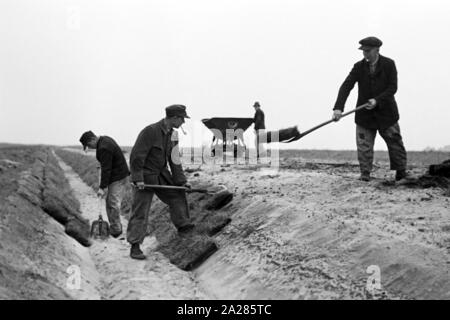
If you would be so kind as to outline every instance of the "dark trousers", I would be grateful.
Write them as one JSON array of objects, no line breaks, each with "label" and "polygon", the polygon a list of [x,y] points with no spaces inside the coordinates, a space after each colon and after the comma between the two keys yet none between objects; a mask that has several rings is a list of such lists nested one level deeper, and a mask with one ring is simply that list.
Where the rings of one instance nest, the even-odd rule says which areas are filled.
[{"label": "dark trousers", "polygon": [[152,200],[155,193],[161,201],[168,205],[171,219],[176,228],[184,226],[190,222],[186,196],[185,191],[173,190],[156,190],[147,189],[141,190],[134,188],[133,193],[132,211],[129,219],[127,231],[127,241],[131,244],[138,243],[142,243],[146,235],[147,227],[148,215],[150,211]]},{"label": "dark trousers", "polygon": [[257,159],[258,159],[262,156],[266,156],[267,154],[264,148],[263,143],[267,143],[267,139],[261,139],[261,136],[265,134],[265,129],[257,129],[259,130],[255,130],[255,145],[257,153]]},{"label": "dark trousers", "polygon": [[[386,143],[388,148],[390,163],[390,170],[406,170],[407,157],[405,148],[403,143],[398,122],[392,126],[383,130],[377,130]],[[361,173],[370,173],[372,169],[374,150],[374,145],[377,129],[368,129],[357,125],[356,130],[356,138],[358,154],[358,159],[360,166]]]}]

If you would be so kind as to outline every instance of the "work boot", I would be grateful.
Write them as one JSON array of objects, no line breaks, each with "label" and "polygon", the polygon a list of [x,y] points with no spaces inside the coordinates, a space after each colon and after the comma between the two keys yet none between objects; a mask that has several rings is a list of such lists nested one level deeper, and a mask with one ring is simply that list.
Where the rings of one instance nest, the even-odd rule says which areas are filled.
[{"label": "work boot", "polygon": [[140,248],[140,245],[137,243],[133,244],[132,244],[130,252],[130,257],[134,259],[141,260],[147,259],[146,258],[146,257],[143,253]]},{"label": "work boot", "polygon": [[397,181],[410,177],[410,175],[405,171],[407,170],[398,170],[396,171],[395,180]]},{"label": "work boot", "polygon": [[370,181],[371,177],[370,179],[370,173],[368,172],[361,172],[361,174],[359,178],[359,180],[367,182]]},{"label": "work boot", "polygon": [[181,235],[185,235],[187,234],[194,229],[195,225],[190,223],[188,224],[187,224],[183,226],[178,228],[178,233]]}]

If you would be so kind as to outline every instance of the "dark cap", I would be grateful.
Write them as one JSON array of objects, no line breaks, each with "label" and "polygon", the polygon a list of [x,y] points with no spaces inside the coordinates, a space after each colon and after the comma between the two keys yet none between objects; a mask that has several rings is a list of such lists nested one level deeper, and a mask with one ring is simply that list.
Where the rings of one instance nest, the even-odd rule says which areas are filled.
[{"label": "dark cap", "polygon": [[96,135],[91,131],[87,131],[86,133],[85,131],[79,140],[83,146],[83,149],[86,150],[87,144],[91,139],[96,137]]},{"label": "dark cap", "polygon": [[368,50],[374,48],[378,48],[382,46],[382,41],[379,39],[375,37],[368,37],[359,41],[359,45],[360,44],[362,45],[358,48],[361,50]]},{"label": "dark cap", "polygon": [[173,105],[166,107],[166,116],[169,117],[177,116],[187,118],[191,118],[187,115],[186,110],[186,106],[178,104],[174,104],[176,105]]},{"label": "dark cap", "polygon": [[259,106],[257,107],[260,107],[260,105],[258,101],[256,101],[253,106],[255,107]]}]

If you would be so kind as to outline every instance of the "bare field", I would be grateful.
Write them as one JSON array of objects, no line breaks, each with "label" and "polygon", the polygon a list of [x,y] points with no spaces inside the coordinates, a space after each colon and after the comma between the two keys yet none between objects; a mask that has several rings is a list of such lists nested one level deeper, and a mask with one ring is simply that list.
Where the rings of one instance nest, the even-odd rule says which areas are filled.
[{"label": "bare field", "polygon": [[[329,162],[346,162],[357,163],[357,152],[353,150],[280,150],[280,158],[287,160],[291,158],[297,159],[314,160],[321,160]],[[425,167],[433,164],[440,163],[445,160],[450,159],[450,152],[430,151],[408,151],[407,155],[408,159],[409,168]],[[374,156],[374,163],[389,163],[389,156],[387,151],[375,151]]]}]

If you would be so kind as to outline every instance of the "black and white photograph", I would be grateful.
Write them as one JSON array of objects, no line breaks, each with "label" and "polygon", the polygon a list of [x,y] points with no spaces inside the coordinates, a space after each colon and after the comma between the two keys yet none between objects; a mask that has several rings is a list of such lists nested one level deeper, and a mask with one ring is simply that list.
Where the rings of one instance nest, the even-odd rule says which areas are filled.
[{"label": "black and white photograph", "polygon": [[155,300],[172,303],[164,314],[178,319],[274,317],[282,313],[277,300],[450,300],[450,2],[442,0],[336,0],[0,0],[0,300]]}]

